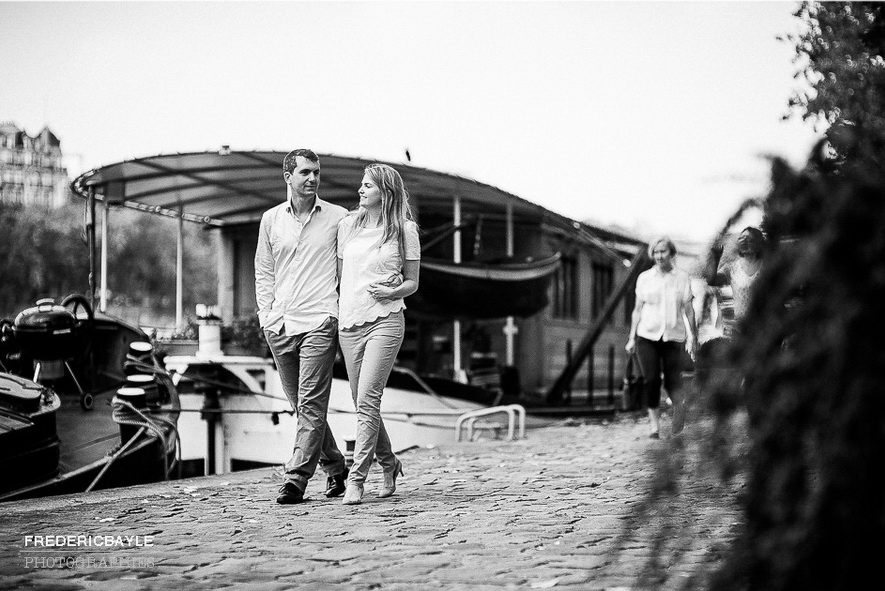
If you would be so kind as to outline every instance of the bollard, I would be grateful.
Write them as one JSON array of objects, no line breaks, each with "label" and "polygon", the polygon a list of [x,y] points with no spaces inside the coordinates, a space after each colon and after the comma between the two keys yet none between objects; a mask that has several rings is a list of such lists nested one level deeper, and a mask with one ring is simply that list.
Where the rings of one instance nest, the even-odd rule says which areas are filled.
[{"label": "bollard", "polygon": [[219,391],[216,387],[206,384],[197,384],[194,389],[203,395],[203,405],[201,411],[201,419],[207,422],[207,445],[204,475],[211,475],[215,474],[216,437],[216,424],[219,418],[218,411],[220,410],[219,395]]},{"label": "bollard", "polygon": [[[146,396],[144,389],[136,387],[123,387],[118,389],[112,403],[115,401],[124,401],[130,404],[137,409],[143,409],[147,407]],[[138,426],[121,423],[119,425],[121,444],[124,445],[131,439],[136,436],[140,429]]]},{"label": "bollard", "polygon": [[132,374],[127,376],[126,381],[127,387],[136,388],[140,388],[144,390],[146,404],[150,406],[158,406],[161,401],[160,393],[154,376],[146,374]]}]

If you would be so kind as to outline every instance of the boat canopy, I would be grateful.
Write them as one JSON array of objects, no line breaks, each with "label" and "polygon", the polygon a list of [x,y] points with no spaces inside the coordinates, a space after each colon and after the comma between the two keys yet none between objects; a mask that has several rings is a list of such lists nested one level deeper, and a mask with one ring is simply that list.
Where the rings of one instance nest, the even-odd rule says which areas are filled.
[{"label": "boat canopy", "polygon": [[[284,195],[281,163],[287,152],[277,151],[224,151],[158,155],[128,160],[87,171],[72,182],[74,193],[86,199],[92,190],[97,201],[175,217],[216,227],[253,223],[259,221],[263,212],[280,203]],[[384,162],[398,169],[419,208],[450,210],[453,197],[461,198],[463,215],[480,214],[492,208],[502,211],[509,204],[516,219],[543,223],[563,217],[535,204],[495,187],[468,178],[401,163]],[[320,196],[325,200],[351,208],[357,201],[357,191],[365,167],[376,160],[319,153],[322,173]]]},{"label": "boat canopy", "polygon": [[421,264],[421,289],[406,299],[407,306],[422,316],[439,319],[484,319],[503,318],[508,316],[528,317],[542,310],[548,303],[547,293],[549,281],[559,266],[560,253],[544,259],[530,262],[464,263],[459,264],[435,259],[422,259]]},{"label": "boat canopy", "polygon": [[[74,193],[88,200],[91,208],[90,277],[95,277],[94,209],[96,202],[174,217],[216,228],[235,228],[258,223],[265,211],[284,200],[282,163],[287,151],[233,151],[225,148],[220,151],[166,154],[128,160],[91,170],[77,177],[72,184]],[[397,168],[407,186],[420,219],[453,220],[449,228],[444,222],[442,234],[423,243],[426,248],[472,220],[501,219],[512,246],[514,226],[533,227],[541,234],[588,246],[615,263],[624,263],[642,243],[627,236],[570,219],[496,187],[464,177],[401,163],[383,162]],[[458,262],[432,261],[423,256],[421,294],[411,298],[413,310],[434,318],[530,316],[547,305],[547,285],[559,265],[559,256],[532,262],[514,260],[510,251],[511,260],[472,264],[461,262],[460,254],[454,257]],[[319,153],[322,175],[319,195],[325,200],[351,209],[357,202],[357,191],[365,167],[377,160]],[[183,320],[181,289],[177,296],[176,325]],[[532,256],[545,256],[550,253],[538,252]],[[178,277],[182,275],[180,255]]]}]

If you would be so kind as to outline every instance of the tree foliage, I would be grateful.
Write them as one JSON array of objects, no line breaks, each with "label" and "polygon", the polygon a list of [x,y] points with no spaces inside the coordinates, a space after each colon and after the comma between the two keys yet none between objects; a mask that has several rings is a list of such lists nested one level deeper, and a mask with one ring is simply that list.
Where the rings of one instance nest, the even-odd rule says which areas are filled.
[{"label": "tree foliage", "polygon": [[0,222],[6,230],[5,240],[0,241],[0,311],[7,316],[25,305],[32,305],[38,299],[46,297],[62,297],[72,292],[86,292],[88,287],[88,262],[82,224],[72,224],[71,220],[83,220],[82,209],[71,205],[48,211],[41,208],[28,208],[21,205],[0,204]]},{"label": "tree foliage", "polygon": [[882,165],[885,146],[885,23],[885,4],[870,2],[803,2],[795,14],[805,24],[803,33],[787,38],[795,43],[797,74],[805,83],[790,100],[792,110],[803,117],[829,126],[828,137],[839,154],[864,166]]},{"label": "tree foliage", "polygon": [[743,501],[745,518],[724,568],[710,588],[790,590],[859,588],[878,574],[878,559],[885,554],[885,473],[881,470],[885,462],[885,345],[877,333],[885,323],[881,302],[885,296],[885,185],[853,170],[848,174],[826,175],[812,168],[797,173],[778,160],[773,167],[773,189],[765,204],[765,227],[771,241],[741,333],[731,344],[728,356],[744,379],[706,383],[701,396],[721,426],[745,412],[749,419],[749,454],[726,453],[729,473],[742,473],[746,482]]},{"label": "tree foliage", "polygon": [[[89,263],[85,227],[84,205],[75,203],[53,210],[0,203],[0,221],[7,230],[6,239],[0,242],[0,315],[10,317],[45,296],[58,300],[71,293],[89,294]],[[115,208],[111,213],[108,246],[108,282],[110,293],[110,313],[120,313],[129,307],[150,309],[155,317],[174,317],[177,220]],[[216,258],[213,236],[194,224],[185,224],[184,304],[187,311],[197,303],[214,303],[216,299]]]},{"label": "tree foliage", "polygon": [[[761,203],[769,245],[740,329],[696,390],[686,441],[676,438],[657,458],[656,480],[640,517],[663,537],[686,527],[654,516],[664,514],[682,492],[703,482],[712,466],[720,476],[719,487],[710,486],[709,495],[736,501],[743,512],[743,520],[735,525],[716,572],[701,572],[682,587],[742,591],[853,590],[879,578],[879,561],[885,554],[885,349],[880,330],[885,323],[885,186],[885,60],[885,5],[872,3],[803,3],[796,13],[806,30],[794,39],[800,71],[809,85],[789,102],[796,113],[829,126],[827,137],[835,149],[835,157],[817,148],[802,171],[793,170],[781,159],[773,159],[771,191]],[[686,544],[655,549],[642,576],[667,577],[661,566],[678,559]]]},{"label": "tree foliage", "polygon": [[[109,268],[114,273],[109,278],[112,303],[117,306],[135,306],[167,311],[174,308],[177,231],[177,220],[128,210],[114,210],[110,224],[109,251]],[[197,303],[213,303],[217,300],[216,261],[212,235],[198,226],[186,222],[184,226],[185,233],[184,282],[184,310],[192,310]]]}]

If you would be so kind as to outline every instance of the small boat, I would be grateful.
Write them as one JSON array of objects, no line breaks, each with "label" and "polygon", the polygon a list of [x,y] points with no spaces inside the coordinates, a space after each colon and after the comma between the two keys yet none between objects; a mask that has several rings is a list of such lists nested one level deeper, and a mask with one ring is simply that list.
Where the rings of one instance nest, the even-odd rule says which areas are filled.
[{"label": "small boat", "polygon": [[[227,472],[285,463],[291,457],[296,420],[272,359],[253,356],[232,356],[217,352],[198,352],[194,355],[165,357],[164,362],[171,374],[181,401],[182,413],[179,423],[184,471],[187,476]],[[405,368],[395,367],[383,395],[382,416],[395,451],[454,442],[456,422],[464,413],[489,407],[477,397],[472,401],[439,395],[420,377]],[[339,446],[348,455],[352,452],[356,434],[356,415],[344,364],[336,363],[327,418]]]},{"label": "small boat", "polygon": [[161,367],[144,332],[111,316],[94,313],[86,298],[76,295],[64,299],[60,305],[47,298],[18,314],[14,320],[4,319],[0,324],[0,471],[5,475],[0,484],[0,501],[72,493],[165,480],[177,476],[179,450],[176,424],[180,408],[177,393],[168,373]]},{"label": "small boat", "polygon": [[424,316],[439,318],[460,318],[483,319],[501,318],[509,316],[526,317],[537,313],[548,305],[548,284],[560,263],[560,253],[540,260],[524,262],[507,261],[484,263],[455,263],[438,259],[424,258],[421,262],[421,289],[407,299],[406,303],[410,310]]}]

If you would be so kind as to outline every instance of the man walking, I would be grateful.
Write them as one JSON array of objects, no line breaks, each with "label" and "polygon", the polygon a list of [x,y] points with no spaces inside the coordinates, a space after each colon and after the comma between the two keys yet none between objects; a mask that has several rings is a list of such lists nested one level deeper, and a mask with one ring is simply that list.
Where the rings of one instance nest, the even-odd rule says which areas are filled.
[{"label": "man walking", "polygon": [[296,431],[293,455],[285,465],[285,481],[276,502],[283,504],[301,503],[304,499],[304,492],[319,463],[328,476],[325,495],[332,498],[341,495],[346,489],[347,472],[344,459],[326,422],[332,379],[333,365],[337,350],[338,305],[336,244],[338,222],[347,214],[346,209],[319,199],[320,165],[318,156],[310,150],[298,149],[287,154],[283,161],[283,177],[287,186],[287,200],[264,213],[260,225],[258,244],[255,257],[256,295],[259,320],[280,374],[283,388],[297,414]]}]

